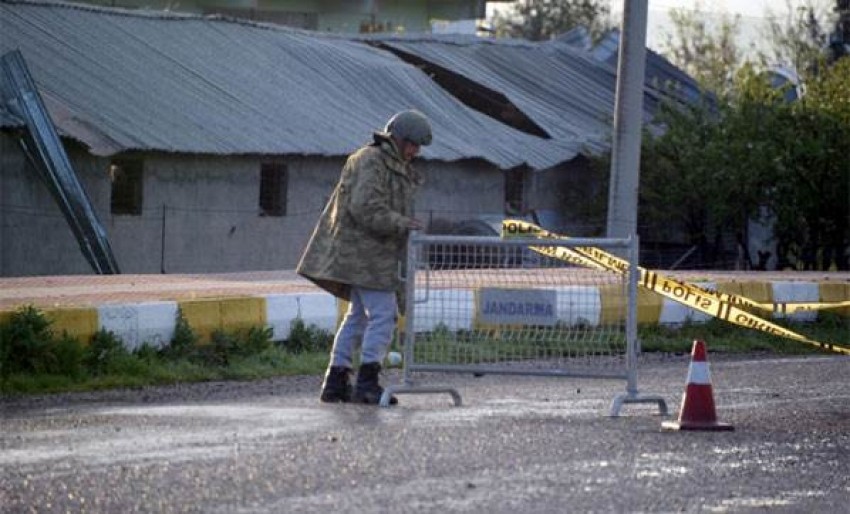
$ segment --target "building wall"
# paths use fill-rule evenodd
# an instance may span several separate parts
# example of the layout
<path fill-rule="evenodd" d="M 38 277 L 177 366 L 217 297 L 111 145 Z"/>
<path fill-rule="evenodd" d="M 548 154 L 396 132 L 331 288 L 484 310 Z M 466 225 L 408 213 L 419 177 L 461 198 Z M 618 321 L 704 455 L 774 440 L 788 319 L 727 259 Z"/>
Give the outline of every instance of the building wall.
<path fill-rule="evenodd" d="M 126 268 L 146 273 L 156 272 L 177 273 L 242 271 L 293 268 L 332 187 L 342 163 L 341 159 L 319 158 L 278 158 L 194 156 L 157 154 L 145 157 L 144 215 L 140 216 L 111 216 L 110 232 L 114 234 L 117 258 Z M 287 206 L 284 216 L 262 215 L 259 205 L 260 166 L 261 162 L 278 162 L 286 165 L 288 171 Z M 147 251 L 141 256 L 137 251 L 137 238 L 128 238 L 128 234 L 141 234 Z"/>
<path fill-rule="evenodd" d="M 58 206 L 35 170 L 25 158 L 15 139 L 4 133 L 0 133 L 0 276 L 48 275 L 90 273 L 91 269 Z M 92 195 L 96 190 L 83 166 L 78 173 L 85 189 Z"/>
<path fill-rule="evenodd" d="M 74 145 L 66 144 L 69 156 L 105 230 L 122 273 L 198 273 L 285 269 L 293 269 L 337 180 L 344 159 L 316 157 L 199 156 L 155 153 L 136 156 L 143 159 L 143 209 L 141 215 L 112 215 L 111 210 L 110 158 L 95 157 Z M 91 274 L 91 270 L 54 199 L 25 160 L 14 139 L 5 133 L 0 138 L 0 276 Z M 427 223 L 439 219 L 458 221 L 503 213 L 504 199 L 502 172 L 484 161 L 439 162 L 425 161 L 416 163 L 427 179 L 416 203 L 417 216 Z M 259 204 L 260 163 L 275 162 L 286 164 L 289 173 L 286 215 L 278 217 L 261 215 Z"/>
<path fill-rule="evenodd" d="M 319 30 L 344 33 L 357 33 L 362 31 L 362 24 L 374 23 L 378 32 L 430 32 L 432 20 L 459 20 L 484 18 L 485 14 L 484 3 L 476 0 L 429 0 L 421 1 L 399 0 L 363 0 L 357 1 L 335 0 L 324 0 L 319 2 Z"/>
<path fill-rule="evenodd" d="M 550 169 L 529 173 L 527 198 L 527 211 L 534 211 L 546 227 L 563 234 L 575 237 L 587 237 L 604 236 L 605 230 L 608 192 L 604 185 L 602 172 L 596 170 L 586 158 L 581 157 Z"/>
<path fill-rule="evenodd" d="M 431 32 L 431 20 L 451 20 L 480 19 L 486 16 L 485 2 L 481 0 L 182 0 L 178 3 L 171 0 L 82 0 L 86 3 L 104 6 L 127 8 L 144 8 L 154 10 L 168 10 L 200 14 L 219 13 L 236 17 L 276 23 L 314 30 L 342 33 L 360 33 L 363 27 L 372 24 L 381 31 Z"/>
<path fill-rule="evenodd" d="M 420 167 L 426 181 L 418 196 L 416 204 L 417 216 L 427 224 L 443 221 L 456 222 L 475 218 L 482 215 L 504 214 L 504 184 L 502 172 L 486 162 L 474 160 L 449 163 L 434 161 L 424 163 Z"/>
<path fill-rule="evenodd" d="M 260 162 L 272 160 L 255 157 L 225 157 L 160 154 L 142 155 L 144 165 L 143 210 L 141 215 L 113 215 L 110 208 L 111 184 L 108 171 L 111 159 L 95 157 L 66 143 L 72 164 L 108 236 L 112 249 L 122 273 L 198 273 L 293 268 L 332 189 L 342 164 L 342 158 L 310 158 L 274 159 L 287 165 L 289 176 L 286 216 L 262 216 L 259 204 Z M 9 135 L 0 135 L 0 276 L 87 274 L 92 271 L 56 202 Z"/>

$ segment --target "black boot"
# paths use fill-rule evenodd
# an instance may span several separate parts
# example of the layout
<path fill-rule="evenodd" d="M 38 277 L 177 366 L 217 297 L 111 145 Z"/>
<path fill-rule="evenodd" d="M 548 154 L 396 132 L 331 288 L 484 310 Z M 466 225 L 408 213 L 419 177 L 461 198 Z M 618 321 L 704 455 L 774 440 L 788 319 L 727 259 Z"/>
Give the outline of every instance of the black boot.
<path fill-rule="evenodd" d="M 327 371 L 324 378 L 320 400 L 327 403 L 346 402 L 351 401 L 352 389 L 349 378 L 352 369 L 342 366 L 330 366 Z"/>
<path fill-rule="evenodd" d="M 358 403 L 375 404 L 379 404 L 384 390 L 379 383 L 379 374 L 381 370 L 381 364 L 376 362 L 361 364 L 358 373 L 357 380 L 352 401 Z M 394 405 L 398 403 L 397 398 L 390 396 L 390 404 Z"/>

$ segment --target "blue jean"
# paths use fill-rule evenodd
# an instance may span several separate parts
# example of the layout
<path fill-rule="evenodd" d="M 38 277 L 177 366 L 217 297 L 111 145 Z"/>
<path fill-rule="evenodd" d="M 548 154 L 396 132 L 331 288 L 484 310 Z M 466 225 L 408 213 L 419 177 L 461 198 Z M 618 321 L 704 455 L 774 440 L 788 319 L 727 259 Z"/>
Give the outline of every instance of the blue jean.
<path fill-rule="evenodd" d="M 340 366 L 351 368 L 355 351 L 360 346 L 360 363 L 382 362 L 391 342 L 397 319 L 397 303 L 395 291 L 369 289 L 353 286 L 349 308 L 335 337 L 331 355 L 331 366 Z"/>

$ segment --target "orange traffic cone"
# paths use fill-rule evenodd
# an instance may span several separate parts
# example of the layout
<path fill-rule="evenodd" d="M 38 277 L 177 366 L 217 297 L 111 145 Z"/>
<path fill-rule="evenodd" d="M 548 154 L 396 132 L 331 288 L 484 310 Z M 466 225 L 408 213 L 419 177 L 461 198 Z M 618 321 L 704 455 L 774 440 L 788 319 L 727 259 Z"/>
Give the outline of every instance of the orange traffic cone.
<path fill-rule="evenodd" d="M 662 422 L 663 429 L 682 430 L 697 430 L 720 431 L 735 430 L 732 425 L 717 422 L 710 377 L 710 373 L 706 355 L 705 342 L 696 339 L 693 344 L 691 360 L 688 375 L 686 388 L 682 402 L 678 421 Z"/>

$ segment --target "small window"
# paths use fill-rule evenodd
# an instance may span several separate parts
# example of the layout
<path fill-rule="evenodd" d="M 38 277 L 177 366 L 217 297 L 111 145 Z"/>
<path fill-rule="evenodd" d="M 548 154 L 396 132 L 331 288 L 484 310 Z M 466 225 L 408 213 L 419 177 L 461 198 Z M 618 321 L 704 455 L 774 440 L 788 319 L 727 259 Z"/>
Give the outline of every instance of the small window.
<path fill-rule="evenodd" d="M 518 215 L 523 213 L 525 209 L 524 192 L 524 174 L 522 169 L 513 169 L 505 172 L 505 210 L 506 214 Z"/>
<path fill-rule="evenodd" d="M 259 200 L 261 215 L 268 216 L 284 216 L 286 213 L 286 208 L 288 177 L 287 168 L 285 165 L 277 163 L 265 163 L 261 165 L 260 194 Z"/>
<path fill-rule="evenodd" d="M 141 215 L 143 199 L 143 161 L 122 159 L 112 161 L 109 168 L 109 173 L 111 181 L 111 213 L 118 215 Z"/>

